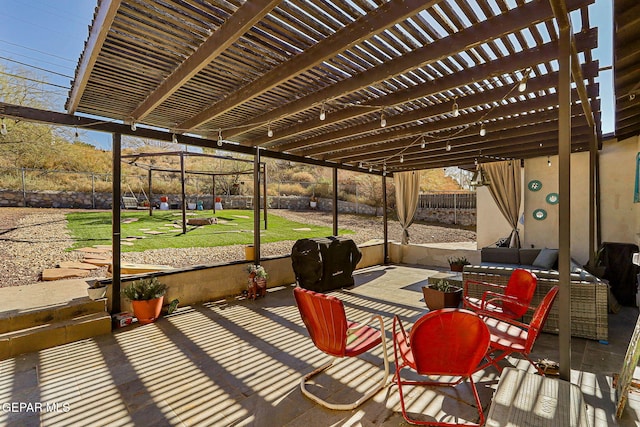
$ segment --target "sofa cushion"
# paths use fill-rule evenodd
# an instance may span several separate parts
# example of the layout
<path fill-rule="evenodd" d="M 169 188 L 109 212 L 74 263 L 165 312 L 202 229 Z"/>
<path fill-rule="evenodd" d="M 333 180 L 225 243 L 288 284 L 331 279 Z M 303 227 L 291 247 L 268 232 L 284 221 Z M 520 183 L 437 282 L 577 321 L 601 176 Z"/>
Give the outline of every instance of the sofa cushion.
<path fill-rule="evenodd" d="M 535 260 L 539 254 L 541 250 L 540 248 L 521 248 L 519 251 L 519 263 L 524 266 L 533 266 Z"/>
<path fill-rule="evenodd" d="M 556 249 L 543 248 L 538 255 L 532 264 L 534 266 L 544 269 L 553 269 L 553 268 L 557 261 L 558 255 L 558 250 Z"/>
<path fill-rule="evenodd" d="M 481 249 L 481 261 L 489 263 L 510 264 L 520 264 L 519 255 L 519 248 L 502 248 L 486 247 Z"/>

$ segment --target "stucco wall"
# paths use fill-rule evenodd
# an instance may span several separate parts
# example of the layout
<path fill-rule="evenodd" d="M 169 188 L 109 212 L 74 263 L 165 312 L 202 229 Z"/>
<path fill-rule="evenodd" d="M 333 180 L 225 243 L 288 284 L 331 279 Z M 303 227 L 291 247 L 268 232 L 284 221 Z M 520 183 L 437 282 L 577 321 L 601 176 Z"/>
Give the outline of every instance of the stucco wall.
<path fill-rule="evenodd" d="M 511 232 L 511 227 L 498 208 L 489 191 L 488 187 L 476 187 L 477 207 L 477 225 L 476 229 L 477 237 L 477 247 L 480 248 L 491 245 L 501 238 L 508 237 Z M 522 242 L 524 231 L 524 225 L 519 224 L 519 231 Z M 522 212 L 524 204 L 524 197 L 522 197 L 520 212 Z M 524 183 L 524 171 L 522 174 Z"/>
<path fill-rule="evenodd" d="M 525 203 L 524 215 L 526 227 L 523 243 L 523 247 L 541 247 L 558 248 L 559 218 L 559 204 L 550 204 L 546 199 L 552 193 L 559 194 L 558 167 L 558 156 L 552 156 L 547 159 L 547 157 L 525 160 L 525 189 L 524 195 Z M 589 257 L 589 211 L 589 152 L 571 154 L 571 187 L 570 192 L 571 214 L 570 218 L 571 234 L 571 257 L 583 264 L 587 262 Z M 539 191 L 530 191 L 526 185 L 533 180 L 538 180 L 543 184 Z M 542 209 L 546 211 L 547 217 L 541 220 L 534 219 L 533 214 L 536 209 Z M 548 160 L 552 163 L 549 167 Z"/>
<path fill-rule="evenodd" d="M 606 141 L 600 157 L 601 177 L 607 177 L 602 182 L 601 206 L 602 218 L 602 242 L 619 242 L 640 244 L 640 203 L 633 203 L 634 184 L 636 169 L 636 157 L 640 150 L 640 135 L 619 142 L 613 141 Z"/>
<path fill-rule="evenodd" d="M 633 203 L 636 155 L 640 150 L 640 136 L 621 141 L 613 140 L 605 141 L 599 157 L 600 167 L 600 203 L 601 237 L 603 242 L 619 242 L 640 244 L 640 203 Z M 558 206 L 545 201 L 549 193 L 558 193 L 558 160 L 557 156 L 526 159 L 523 175 L 523 201 L 524 225 L 520 225 L 522 247 L 558 247 Z M 576 153 L 571 156 L 571 257 L 584 264 L 588 261 L 589 237 L 588 209 L 589 203 L 589 153 Z M 509 227 L 498 210 L 486 187 L 478 187 L 477 192 L 478 219 L 477 232 L 478 249 L 491 244 L 499 238 L 507 236 L 510 232 Z M 541 189 L 535 192 L 528 190 L 527 185 L 534 178 L 542 183 Z M 540 208 L 547 212 L 547 217 L 543 220 L 533 219 L 533 211 Z"/>

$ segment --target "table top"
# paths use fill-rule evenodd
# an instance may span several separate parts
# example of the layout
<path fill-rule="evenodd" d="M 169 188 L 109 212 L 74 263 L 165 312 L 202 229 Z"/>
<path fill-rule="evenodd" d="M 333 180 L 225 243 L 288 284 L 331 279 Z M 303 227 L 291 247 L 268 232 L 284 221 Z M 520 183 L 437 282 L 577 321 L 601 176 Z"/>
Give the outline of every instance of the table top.
<path fill-rule="evenodd" d="M 544 377 L 513 368 L 505 368 L 502 373 L 488 413 L 486 427 L 506 427 L 525 426 L 548 427 L 589 427 L 585 403 L 579 387 L 568 382 L 554 378 Z"/>

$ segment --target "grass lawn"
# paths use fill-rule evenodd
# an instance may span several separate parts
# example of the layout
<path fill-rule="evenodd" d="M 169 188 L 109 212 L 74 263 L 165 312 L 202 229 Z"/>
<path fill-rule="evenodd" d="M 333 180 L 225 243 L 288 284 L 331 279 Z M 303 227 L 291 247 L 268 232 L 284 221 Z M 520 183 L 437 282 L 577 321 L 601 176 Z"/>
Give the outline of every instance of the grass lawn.
<path fill-rule="evenodd" d="M 253 243 L 253 210 L 230 210 L 218 211 L 215 216 L 218 220 L 218 224 L 202 226 L 187 226 L 187 233 L 182 235 L 182 216 L 180 211 L 163 211 L 155 210 L 152 217 L 147 211 L 122 211 L 121 239 L 138 237 L 130 240 L 134 245 L 121 245 L 122 252 L 138 252 L 152 249 L 224 246 Z M 111 212 L 83 212 L 67 214 L 68 227 L 75 241 L 73 249 L 89 246 L 111 244 Z M 263 230 L 265 222 L 261 221 L 261 242 L 265 243 L 304 238 L 323 237 L 333 235 L 332 227 L 323 227 L 289 221 L 270 212 L 268 215 L 268 230 Z M 209 218 L 211 214 L 196 211 L 197 215 L 188 215 L 187 218 Z M 352 234 L 350 230 L 340 229 L 339 234 Z"/>

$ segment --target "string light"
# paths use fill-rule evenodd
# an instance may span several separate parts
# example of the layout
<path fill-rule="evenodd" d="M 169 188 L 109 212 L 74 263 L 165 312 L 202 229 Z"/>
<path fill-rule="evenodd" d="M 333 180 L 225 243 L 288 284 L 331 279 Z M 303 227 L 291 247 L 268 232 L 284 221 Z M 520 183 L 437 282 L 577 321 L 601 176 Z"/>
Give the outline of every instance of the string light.
<path fill-rule="evenodd" d="M 530 69 L 527 69 L 523 75 L 523 77 L 520 81 L 519 85 L 518 86 L 518 91 L 521 92 L 521 93 L 526 91 L 527 87 L 527 82 L 529 77 L 530 71 Z"/>
<path fill-rule="evenodd" d="M 387 123 L 384 112 L 384 110 L 381 111 L 381 116 L 380 125 L 382 128 L 386 127 Z"/>
<path fill-rule="evenodd" d="M 175 133 L 173 133 L 172 136 L 172 141 L 175 145 L 176 143 L 177 145 L 178 141 L 177 137 Z"/>
<path fill-rule="evenodd" d="M 373 166 L 369 166 L 369 172 L 372 172 L 373 170 Z"/>
<path fill-rule="evenodd" d="M 548 167 L 551 167 L 551 163 L 550 156 L 548 156 L 548 159 L 547 163 Z"/>
<path fill-rule="evenodd" d="M 383 171 L 386 171 L 387 169 L 386 161 L 383 165 Z"/>
<path fill-rule="evenodd" d="M 452 112 L 454 117 L 458 117 L 460 115 L 459 108 L 457 101 L 457 97 L 455 98 L 454 99 L 454 103 L 452 107 Z"/>
<path fill-rule="evenodd" d="M 424 149 L 426 148 L 426 142 L 424 138 L 424 135 L 420 137 L 422 138 L 421 148 Z"/>
<path fill-rule="evenodd" d="M 222 131 L 223 130 L 219 129 L 219 132 L 217 144 L 220 148 L 223 144 Z"/>
<path fill-rule="evenodd" d="M 4 120 L 4 118 L 2 118 L 0 126 L 0 135 L 5 136 L 8 134 L 8 130 L 6 124 Z"/>
<path fill-rule="evenodd" d="M 267 135 L 269 138 L 273 137 L 273 130 L 271 128 L 271 122 L 268 123 Z"/>
<path fill-rule="evenodd" d="M 362 168 L 363 167 L 363 163 L 361 162 L 359 162 L 359 168 Z"/>
<path fill-rule="evenodd" d="M 486 134 L 487 132 L 484 124 L 482 124 L 480 128 L 479 135 L 482 137 L 486 136 Z"/>
<path fill-rule="evenodd" d="M 402 154 L 400 157 L 400 163 L 403 163 L 404 162 L 404 158 Z"/>
<path fill-rule="evenodd" d="M 452 150 L 450 149 L 452 148 L 450 143 L 448 142 L 445 148 L 447 152 Z"/>
<path fill-rule="evenodd" d="M 325 104 L 323 103 L 322 102 L 321 107 L 319 119 L 322 121 L 324 121 L 326 118 Z"/>

